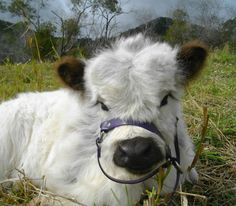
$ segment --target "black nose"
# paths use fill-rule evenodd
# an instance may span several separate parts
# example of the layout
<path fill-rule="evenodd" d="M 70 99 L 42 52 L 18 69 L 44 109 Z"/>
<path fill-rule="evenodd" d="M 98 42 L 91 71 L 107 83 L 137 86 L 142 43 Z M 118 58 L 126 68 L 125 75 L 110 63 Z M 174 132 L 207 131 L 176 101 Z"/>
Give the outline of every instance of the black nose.
<path fill-rule="evenodd" d="M 113 158 L 114 163 L 118 166 L 126 168 L 131 171 L 134 172 L 145 172 L 151 169 L 153 165 L 157 164 L 157 163 L 162 161 L 165 157 L 161 150 L 155 142 L 151 137 L 146 138 L 142 137 L 136 137 L 131 139 L 130 139 L 119 142 L 119 143 L 115 151 Z"/>

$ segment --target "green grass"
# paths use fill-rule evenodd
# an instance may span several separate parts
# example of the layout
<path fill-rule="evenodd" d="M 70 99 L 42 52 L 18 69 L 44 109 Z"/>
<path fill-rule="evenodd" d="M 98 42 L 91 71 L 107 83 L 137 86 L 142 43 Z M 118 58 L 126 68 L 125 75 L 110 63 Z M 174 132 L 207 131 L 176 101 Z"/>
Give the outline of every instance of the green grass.
<path fill-rule="evenodd" d="M 190 133 L 194 139 L 194 142 L 198 145 L 200 138 L 202 111 L 203 106 L 208 108 L 209 117 L 210 117 L 206 139 L 204 146 L 205 146 L 197 166 L 200 174 L 200 181 L 199 186 L 192 187 L 191 192 L 203 195 L 207 197 L 208 201 L 207 205 L 212 206 L 236 206 L 236 55 L 232 54 L 226 46 L 223 50 L 217 50 L 211 54 L 206 68 L 198 80 L 191 85 L 185 97 L 184 105 L 185 115 L 189 130 Z"/>
<path fill-rule="evenodd" d="M 200 143 L 202 122 L 203 115 L 202 112 L 202 107 L 207 107 L 209 116 L 210 117 L 206 137 L 204 144 L 204 149 L 196 166 L 200 176 L 200 181 L 198 185 L 194 186 L 185 185 L 182 189 L 183 192 L 191 193 L 186 195 L 189 202 L 188 206 L 199 206 L 203 205 L 214 206 L 236 206 L 236 56 L 229 51 L 228 46 L 221 50 L 217 50 L 211 53 L 205 70 L 200 77 L 187 88 L 187 92 L 184 98 L 184 112 L 189 131 L 197 147 Z M 32 63 L 15 65 L 7 64 L 0 67 L 0 101 L 6 100 L 13 97 L 19 92 L 53 90 L 59 87 L 59 81 L 57 81 L 51 63 L 45 63 L 41 64 L 34 62 L 30 62 Z M 32 199 L 32 187 L 31 189 L 30 198 L 23 199 L 27 191 L 15 192 L 15 190 L 0 190 L 0 205 L 24 205 Z M 180 196 L 176 196 L 176 201 L 179 202 Z M 175 204 L 180 206 L 180 203 Z"/>
<path fill-rule="evenodd" d="M 55 74 L 53 67 L 51 63 L 45 63 L 41 64 L 34 62 L 26 64 L 19 64 L 17 65 L 7 64 L 3 66 L 0 66 L 0 100 L 5 100 L 13 97 L 17 94 L 21 92 L 32 91 L 38 91 L 53 90 L 59 87 L 58 81 L 56 81 Z"/>

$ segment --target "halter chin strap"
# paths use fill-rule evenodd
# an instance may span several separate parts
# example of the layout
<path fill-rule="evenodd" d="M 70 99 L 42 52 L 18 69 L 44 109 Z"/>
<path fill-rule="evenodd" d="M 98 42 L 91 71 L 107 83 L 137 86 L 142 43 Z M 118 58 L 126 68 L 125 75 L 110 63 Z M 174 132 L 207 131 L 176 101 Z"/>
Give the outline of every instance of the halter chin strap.
<path fill-rule="evenodd" d="M 101 170 L 106 177 L 113 181 L 117 183 L 124 184 L 136 184 L 144 181 L 150 178 L 156 174 L 158 173 L 160 167 L 161 167 L 167 164 L 171 164 L 176 168 L 177 172 L 176 180 L 174 188 L 173 192 L 174 190 L 175 192 L 177 188 L 179 183 L 180 175 L 182 172 L 180 165 L 180 154 L 178 142 L 177 128 L 178 118 L 176 118 L 176 132 L 174 142 L 175 147 L 176 157 L 172 157 L 172 156 L 167 157 L 166 161 L 160 164 L 154 169 L 148 173 L 143 177 L 137 179 L 131 180 L 125 180 L 117 179 L 109 175 L 103 168 L 100 161 L 101 153 L 101 145 L 103 141 L 104 135 L 110 131 L 111 130 L 117 127 L 127 125 L 138 126 L 158 135 L 159 136 L 164 140 L 163 136 L 156 126 L 152 123 L 135 121 L 133 120 L 124 120 L 116 118 L 101 123 L 100 128 L 101 133 L 99 137 L 96 139 L 97 151 L 97 156 L 98 164 Z"/>

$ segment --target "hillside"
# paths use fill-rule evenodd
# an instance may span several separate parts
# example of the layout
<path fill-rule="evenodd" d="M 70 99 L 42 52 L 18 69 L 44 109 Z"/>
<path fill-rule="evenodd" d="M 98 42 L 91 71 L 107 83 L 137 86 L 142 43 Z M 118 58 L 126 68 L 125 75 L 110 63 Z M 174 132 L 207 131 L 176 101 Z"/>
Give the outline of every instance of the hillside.
<path fill-rule="evenodd" d="M 173 21 L 171 18 L 165 17 L 161 17 L 157 18 L 139 26 L 128 30 L 121 33 L 122 36 L 127 36 L 139 33 L 144 33 L 149 36 L 156 37 L 160 37 L 164 36 L 169 28 L 173 23 Z"/>
<path fill-rule="evenodd" d="M 28 61 L 31 57 L 31 50 L 26 46 L 29 39 L 29 35 L 32 35 L 32 30 L 26 30 L 24 25 L 21 23 L 14 24 L 0 20 L 0 46 L 0 64 L 9 60 L 16 63 Z M 205 41 L 212 47 L 218 47 L 219 45 L 223 45 L 227 42 L 235 42 L 232 44 L 236 44 L 236 18 L 227 20 L 221 27 L 221 30 L 209 30 L 200 26 L 191 24 L 187 22 L 188 28 L 185 35 L 185 41 L 187 36 L 191 39 L 199 38 L 200 33 L 203 41 Z M 138 33 L 144 33 L 154 39 L 163 40 L 169 28 L 174 24 L 174 20 L 170 18 L 166 17 L 160 17 L 134 28 L 130 29 L 119 34 L 119 36 L 127 36 L 132 35 Z M 108 41 L 102 38 L 94 40 L 90 38 L 79 38 L 76 45 L 74 46 L 69 54 L 78 53 L 78 48 L 84 52 L 85 56 L 89 56 L 93 53 L 95 49 L 106 44 L 116 37 L 113 37 Z M 181 34 L 182 30 L 176 31 L 177 35 Z M 61 38 L 56 37 L 58 43 L 61 41 Z M 230 45 L 234 48 L 236 48 L 236 45 Z"/>

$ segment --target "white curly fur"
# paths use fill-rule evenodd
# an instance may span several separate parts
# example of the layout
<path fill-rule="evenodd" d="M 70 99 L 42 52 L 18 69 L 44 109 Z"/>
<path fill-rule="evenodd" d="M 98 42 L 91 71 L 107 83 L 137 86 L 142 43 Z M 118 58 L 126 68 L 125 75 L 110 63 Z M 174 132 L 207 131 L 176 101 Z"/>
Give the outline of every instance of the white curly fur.
<path fill-rule="evenodd" d="M 51 92 L 21 94 L 15 99 L 0 104 L 0 179 L 16 177 L 17 173 L 16 168 L 24 171 L 29 178 L 35 179 L 45 177 L 47 189 L 60 194 L 75 198 L 86 205 L 120 205 L 124 206 L 131 205 L 139 200 L 141 194 L 147 187 L 151 187 L 156 184 L 152 179 L 136 185 L 123 185 L 112 182 L 103 175 L 97 164 L 95 140 L 99 133 L 99 126 L 101 122 L 115 117 L 124 118 L 131 118 L 136 120 L 153 122 L 163 134 L 166 141 L 175 155 L 174 145 L 175 125 L 176 117 L 179 117 L 178 131 L 181 160 L 181 166 L 185 173 L 181 177 L 181 183 L 189 176 L 187 168 L 193 160 L 194 152 L 191 140 L 188 136 L 181 109 L 180 101 L 183 91 L 183 85 L 178 81 L 182 78 L 177 70 L 177 63 L 176 56 L 179 48 L 173 48 L 165 43 L 154 43 L 141 35 L 126 38 L 116 42 L 111 49 L 103 51 L 95 57 L 86 62 L 85 75 L 85 95 L 71 89 L 63 89 Z M 122 139 L 132 138 L 136 136 L 151 137 L 155 138 L 158 144 L 164 144 L 158 136 L 138 127 L 130 126 L 121 126 L 109 132 L 102 145 L 102 163 L 106 171 L 113 176 L 121 178 L 128 178 L 134 176 L 126 170 L 115 165 L 112 160 L 116 142 Z M 173 167 L 164 184 L 163 193 L 172 192 L 175 182 L 176 172 Z M 167 93 L 171 93 L 174 98 L 169 98 L 167 106 L 159 107 L 161 100 Z M 110 108 L 109 112 L 101 110 L 100 105 L 95 103 L 99 98 Z M 196 172 L 192 171 L 193 176 L 197 178 Z M 36 185 L 42 183 L 35 180 Z M 70 205 L 67 201 L 66 205 Z"/>

